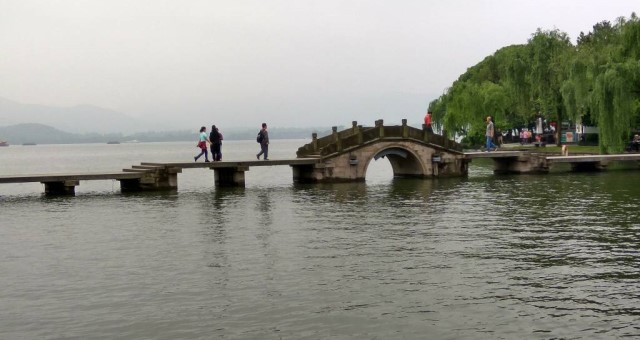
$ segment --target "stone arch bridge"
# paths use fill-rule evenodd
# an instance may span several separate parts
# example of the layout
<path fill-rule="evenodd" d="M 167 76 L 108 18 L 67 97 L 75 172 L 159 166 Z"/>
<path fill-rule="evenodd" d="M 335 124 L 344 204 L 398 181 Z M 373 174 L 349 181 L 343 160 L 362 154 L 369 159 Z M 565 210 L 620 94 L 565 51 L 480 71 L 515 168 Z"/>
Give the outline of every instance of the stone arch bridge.
<path fill-rule="evenodd" d="M 319 182 L 364 181 L 368 167 L 371 162 L 380 158 L 386 158 L 392 166 L 394 177 L 413 177 L 422 178 L 466 175 L 468 171 L 468 162 L 465 158 L 461 145 L 440 135 L 434 134 L 423 125 L 422 130 L 407 125 L 407 119 L 402 119 L 402 125 L 384 126 L 383 120 L 376 121 L 374 127 L 363 127 L 354 121 L 351 128 L 339 131 L 334 127 L 331 135 L 320 138 L 314 132 L 311 142 L 299 148 L 297 152 L 297 158 L 315 158 L 319 160 L 312 164 L 302 164 L 292 165 L 294 181 L 301 182 Z"/>

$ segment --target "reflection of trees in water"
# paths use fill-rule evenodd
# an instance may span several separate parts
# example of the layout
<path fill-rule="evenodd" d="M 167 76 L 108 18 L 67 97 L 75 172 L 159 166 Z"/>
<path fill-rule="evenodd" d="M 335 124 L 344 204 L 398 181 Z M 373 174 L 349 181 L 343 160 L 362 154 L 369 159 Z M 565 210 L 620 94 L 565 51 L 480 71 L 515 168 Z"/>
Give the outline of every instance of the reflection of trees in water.
<path fill-rule="evenodd" d="M 498 258 L 517 262 L 515 266 L 527 268 L 560 268 L 554 273 L 558 280 L 569 282 L 573 280 L 583 281 L 595 279 L 599 275 L 609 275 L 638 269 L 636 258 L 639 251 L 640 237 L 638 231 L 640 212 L 637 208 L 640 203 L 640 187 L 629 184 L 640 180 L 640 172 L 620 170 L 597 173 L 553 173 L 546 175 L 532 175 L 500 176 L 493 180 L 474 181 L 468 191 L 485 195 L 482 203 L 488 206 L 491 220 L 478 234 L 485 233 L 488 245 L 473 252 L 467 252 L 465 256 Z M 566 273 L 563 267 L 598 266 L 598 273 L 584 272 Z M 489 205 L 487 199 L 495 198 L 495 204 Z"/>
<path fill-rule="evenodd" d="M 434 208 L 432 202 L 437 201 L 443 202 L 440 206 L 445 205 L 448 197 L 454 194 L 465 180 L 460 178 L 444 179 L 395 179 L 388 183 L 370 185 L 365 182 L 304 185 L 298 185 L 294 187 L 294 203 L 299 206 L 300 214 L 305 214 L 304 218 L 326 224 L 326 228 L 361 229 L 371 232 L 377 232 L 395 223 L 389 223 L 390 219 L 399 223 L 404 223 L 406 227 L 417 224 L 422 224 L 423 220 L 419 216 Z M 385 221 L 386 226 L 380 226 L 381 221 Z"/>
<path fill-rule="evenodd" d="M 387 205 L 409 200 L 430 200 L 434 191 L 440 191 L 447 194 L 453 189 L 457 188 L 464 180 L 459 178 L 432 179 L 398 178 L 388 183 L 382 184 L 369 185 L 365 182 L 347 183 L 301 184 L 294 186 L 297 200 L 304 204 L 314 204 L 337 203 L 352 205 L 365 205 L 372 201 L 384 201 Z"/>
<path fill-rule="evenodd" d="M 387 194 L 390 199 L 419 199 L 428 200 L 433 199 L 432 195 L 436 192 L 448 195 L 451 191 L 453 189 L 457 188 L 463 182 L 463 178 L 432 178 L 422 179 L 400 178 L 395 178 L 389 188 Z"/>

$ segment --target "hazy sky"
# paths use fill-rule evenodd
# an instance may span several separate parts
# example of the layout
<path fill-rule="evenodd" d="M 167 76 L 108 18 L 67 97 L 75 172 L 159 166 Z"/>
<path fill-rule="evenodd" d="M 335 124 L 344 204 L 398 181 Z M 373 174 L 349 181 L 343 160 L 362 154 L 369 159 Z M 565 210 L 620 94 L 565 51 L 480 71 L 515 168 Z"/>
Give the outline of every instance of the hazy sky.
<path fill-rule="evenodd" d="M 0 97 L 24 103 L 57 106 L 94 105 L 119 111 L 140 119 L 156 119 L 177 128 L 214 124 L 224 127 L 256 126 L 263 120 L 276 127 L 349 125 L 353 119 L 368 126 L 380 118 L 392 124 L 406 117 L 411 124 L 419 124 L 429 102 L 439 96 L 461 74 L 501 47 L 525 43 L 537 29 L 561 29 L 574 40 L 581 31 L 588 32 L 597 22 L 629 16 L 640 7 L 638 0 L 448 0 L 444 1 L 258 0 L 179 0 L 0 0 Z"/>

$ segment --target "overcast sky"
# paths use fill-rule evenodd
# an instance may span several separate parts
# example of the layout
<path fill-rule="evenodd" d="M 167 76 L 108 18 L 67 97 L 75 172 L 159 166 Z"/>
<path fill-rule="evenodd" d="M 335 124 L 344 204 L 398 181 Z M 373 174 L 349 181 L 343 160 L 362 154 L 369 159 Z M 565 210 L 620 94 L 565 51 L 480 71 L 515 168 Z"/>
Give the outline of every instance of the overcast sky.
<path fill-rule="evenodd" d="M 368 126 L 380 117 L 390 124 L 407 117 L 410 124 L 419 124 L 429 102 L 437 97 L 468 68 L 504 46 L 525 43 L 537 29 L 558 29 L 567 33 L 573 41 L 581 31 L 588 32 L 597 22 L 629 16 L 640 7 L 638 0 L 448 0 L 444 1 L 258 0 L 174 0 L 0 0 L 0 97 L 24 103 L 57 106 L 93 105 L 116 110 L 140 119 L 155 119 L 177 128 L 216 124 L 222 127 L 258 126 L 264 120 L 272 126 L 295 127 L 349 125 L 353 119 Z"/>

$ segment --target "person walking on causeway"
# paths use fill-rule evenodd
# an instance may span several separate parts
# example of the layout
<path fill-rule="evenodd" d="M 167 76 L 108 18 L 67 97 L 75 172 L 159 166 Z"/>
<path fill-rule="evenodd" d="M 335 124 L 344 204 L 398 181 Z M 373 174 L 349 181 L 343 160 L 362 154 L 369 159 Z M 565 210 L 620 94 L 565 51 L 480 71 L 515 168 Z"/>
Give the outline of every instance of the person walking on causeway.
<path fill-rule="evenodd" d="M 200 129 L 199 137 L 199 141 L 198 142 L 197 147 L 201 149 L 201 153 L 194 157 L 194 161 L 197 161 L 204 153 L 205 157 L 205 162 L 210 162 L 208 158 L 208 151 L 207 142 L 211 143 L 207 137 L 206 131 L 206 127 L 202 126 Z"/>
<path fill-rule="evenodd" d="M 221 148 L 222 136 L 221 134 L 215 125 L 212 125 L 210 134 L 209 135 L 209 140 L 211 144 L 210 146 L 211 150 L 212 158 L 213 161 L 221 161 L 222 154 L 221 153 Z"/>
<path fill-rule="evenodd" d="M 266 123 L 262 123 L 262 128 L 259 132 L 257 137 L 257 141 L 260 145 L 261 147 L 261 151 L 256 155 L 257 159 L 260 159 L 260 156 L 264 154 L 264 160 L 268 160 L 268 152 L 269 138 L 267 129 L 267 125 Z"/>
<path fill-rule="evenodd" d="M 485 152 L 489 152 L 493 147 L 494 151 L 497 150 L 497 146 L 494 144 L 493 140 L 495 131 L 494 124 L 491 118 L 491 116 L 486 117 L 486 131 L 485 135 L 486 139 L 486 147 Z"/>

